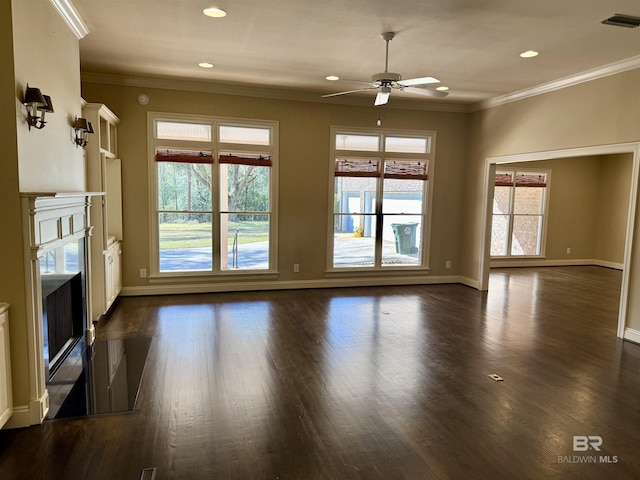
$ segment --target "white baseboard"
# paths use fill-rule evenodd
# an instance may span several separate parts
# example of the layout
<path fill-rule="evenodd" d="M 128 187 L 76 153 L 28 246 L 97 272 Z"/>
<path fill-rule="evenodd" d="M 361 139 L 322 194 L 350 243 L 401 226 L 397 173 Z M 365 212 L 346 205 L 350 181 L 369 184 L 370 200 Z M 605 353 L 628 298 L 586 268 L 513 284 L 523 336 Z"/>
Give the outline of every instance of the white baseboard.
<path fill-rule="evenodd" d="M 13 428 L 22 428 L 34 425 L 38 425 L 42 423 L 49 409 L 49 400 L 48 391 L 45 390 L 44 394 L 39 399 L 33 400 L 27 405 L 21 405 L 13 408 L 13 414 L 4 427 L 8 429 Z"/>
<path fill-rule="evenodd" d="M 5 429 L 20 428 L 27 427 L 31 425 L 30 421 L 31 417 L 30 410 L 28 405 L 22 405 L 13 408 L 13 414 L 7 422 L 3 428 Z"/>
<path fill-rule="evenodd" d="M 624 270 L 624 264 L 622 263 L 612 262 L 601 260 L 594 260 L 594 265 L 602 267 L 614 269 L 619 270 Z"/>
<path fill-rule="evenodd" d="M 467 277 L 461 276 L 459 282 L 460 283 L 464 285 L 475 289 L 479 289 L 480 287 L 480 283 L 478 280 Z"/>
<path fill-rule="evenodd" d="M 624 335 L 624 339 L 634 343 L 640 344 L 640 331 L 633 329 L 629 328 L 625 328 Z"/>
<path fill-rule="evenodd" d="M 199 293 L 232 292 L 243 291 L 278 290 L 323 288 L 360 287 L 372 286 L 438 284 L 463 283 L 461 277 L 456 275 L 449 276 L 432 276 L 385 277 L 367 278 L 331 278 L 316 280 L 288 281 L 262 281 L 240 282 L 194 283 L 168 284 L 141 286 L 123 287 L 121 296 L 136 296 Z"/>
<path fill-rule="evenodd" d="M 493 260 L 490 264 L 491 268 L 529 267 L 576 266 L 586 266 L 591 265 L 623 270 L 623 264 L 601 260 L 593 259 L 569 259 L 565 260 L 553 259 L 535 259 L 530 258 L 526 259 Z"/>

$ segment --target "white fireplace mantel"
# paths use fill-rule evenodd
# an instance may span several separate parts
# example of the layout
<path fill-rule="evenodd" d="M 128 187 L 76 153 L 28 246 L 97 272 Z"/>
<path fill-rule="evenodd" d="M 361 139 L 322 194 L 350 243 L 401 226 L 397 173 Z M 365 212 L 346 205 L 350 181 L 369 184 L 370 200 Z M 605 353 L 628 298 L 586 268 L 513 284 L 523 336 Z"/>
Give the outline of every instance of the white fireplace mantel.
<path fill-rule="evenodd" d="M 29 384 L 29 405 L 14 405 L 14 415 L 7 426 L 18 427 L 33 425 L 42 423 L 48 411 L 49 401 L 46 385 L 43 334 L 43 315 L 40 259 L 49 252 L 54 251 L 69 242 L 85 239 L 85 268 L 86 308 L 90 311 L 90 247 L 91 234 L 90 207 L 92 197 L 104 195 L 100 192 L 21 192 L 22 202 L 24 250 L 24 259 L 27 299 L 27 333 Z M 89 346 L 94 341 L 94 327 L 88 315 L 85 327 L 85 340 Z"/>

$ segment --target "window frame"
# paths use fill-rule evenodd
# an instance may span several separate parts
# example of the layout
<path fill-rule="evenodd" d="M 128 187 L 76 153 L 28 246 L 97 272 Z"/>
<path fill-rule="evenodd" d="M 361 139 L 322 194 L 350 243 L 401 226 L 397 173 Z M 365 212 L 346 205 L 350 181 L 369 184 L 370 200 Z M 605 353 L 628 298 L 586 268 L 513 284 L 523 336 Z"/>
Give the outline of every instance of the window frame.
<path fill-rule="evenodd" d="M 277 274 L 278 200 L 278 177 L 279 125 L 278 121 L 159 112 L 147 112 L 149 216 L 150 249 L 149 254 L 149 278 L 158 280 L 167 279 L 174 281 L 181 277 L 222 277 L 273 276 Z M 157 163 L 155 159 L 156 149 L 161 147 L 191 149 L 211 151 L 213 159 L 211 164 L 212 172 L 211 204 L 212 220 L 212 271 L 160 271 L 158 180 Z M 271 159 L 269 193 L 269 209 L 264 213 L 269 215 L 269 251 L 268 260 L 269 264 L 267 269 L 221 269 L 221 211 L 220 166 L 219 157 L 221 152 L 268 153 Z M 158 121 L 211 124 L 211 141 L 168 140 L 156 138 L 156 125 Z M 271 145 L 257 145 L 219 142 L 219 125 L 228 125 L 241 127 L 268 128 L 271 133 Z"/>
<path fill-rule="evenodd" d="M 325 273 L 330 274 L 340 273 L 355 274 L 377 274 L 389 272 L 396 274 L 403 272 L 430 271 L 430 255 L 433 188 L 436 152 L 436 131 L 352 127 L 348 126 L 331 126 L 330 133 L 329 189 L 327 231 L 327 256 Z M 375 211 L 372 215 L 381 234 L 375 238 L 374 262 L 373 266 L 359 267 L 334 267 L 334 218 L 336 214 L 334 210 L 335 183 L 335 162 L 338 157 L 379 160 L 380 168 L 377 176 L 371 178 L 376 178 L 376 196 Z M 386 265 L 382 264 L 383 250 L 382 227 L 385 216 L 382 206 L 384 196 L 385 160 L 410 160 L 427 162 L 427 178 L 424 183 L 422 208 L 420 214 L 423 219 L 422 231 L 419 248 L 421 253 L 420 263 L 416 265 Z M 413 137 L 427 138 L 426 153 L 385 152 L 386 137 Z M 379 137 L 378 150 L 345 150 L 337 148 L 336 139 L 339 134 L 374 136 Z"/>
<path fill-rule="evenodd" d="M 510 209 L 508 214 L 500 214 L 508 216 L 507 247 L 507 255 L 490 255 L 490 260 L 538 259 L 545 258 L 546 254 L 547 227 L 548 221 L 548 212 L 551 181 L 551 169 L 519 168 L 499 168 L 502 166 L 497 164 L 494 177 L 500 173 L 512 173 L 513 177 L 510 198 Z M 514 218 L 524 214 L 515 214 L 515 202 L 516 178 L 518 173 L 531 174 L 546 174 L 544 192 L 540 217 L 542 217 L 541 228 L 539 233 L 540 253 L 536 255 L 512 255 L 512 247 Z M 496 214 L 493 213 L 493 207 L 495 200 L 495 179 L 493 182 L 493 191 L 491 207 L 491 220 L 490 224 L 493 225 L 493 218 Z M 491 242 L 493 238 L 493 227 L 491 230 Z M 529 187 L 519 187 L 522 188 L 531 188 Z"/>

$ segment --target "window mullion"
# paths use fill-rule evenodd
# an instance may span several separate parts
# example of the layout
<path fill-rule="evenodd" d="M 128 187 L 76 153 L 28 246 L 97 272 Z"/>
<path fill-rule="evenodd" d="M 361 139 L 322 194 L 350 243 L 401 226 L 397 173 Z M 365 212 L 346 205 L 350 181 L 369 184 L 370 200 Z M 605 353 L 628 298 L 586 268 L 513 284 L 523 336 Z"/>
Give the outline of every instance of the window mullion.
<path fill-rule="evenodd" d="M 212 190 L 212 209 L 214 213 L 212 215 L 212 257 L 213 271 L 220 272 L 222 264 L 221 226 L 222 216 L 220 208 L 220 202 L 221 190 L 220 181 L 221 177 L 220 173 L 219 150 L 217 146 L 218 136 L 218 126 L 215 122 L 213 130 L 216 133 L 212 136 L 216 141 L 212 146 L 213 157 L 211 186 Z"/>
<path fill-rule="evenodd" d="M 507 250 L 506 254 L 508 257 L 512 255 L 512 247 L 513 231 L 514 223 L 515 199 L 516 195 L 515 188 L 515 171 L 512 179 L 514 179 L 514 183 L 511 189 L 509 209 L 508 224 L 508 230 L 507 239 L 508 241 L 507 246 Z"/>
<path fill-rule="evenodd" d="M 384 177 L 383 179 L 384 169 L 384 159 L 381 159 L 381 170 L 380 175 L 377 179 L 376 184 L 376 194 L 375 217 L 376 232 L 375 239 L 375 257 L 374 264 L 376 267 L 380 267 L 382 263 L 383 226 L 383 217 L 382 210 Z"/>

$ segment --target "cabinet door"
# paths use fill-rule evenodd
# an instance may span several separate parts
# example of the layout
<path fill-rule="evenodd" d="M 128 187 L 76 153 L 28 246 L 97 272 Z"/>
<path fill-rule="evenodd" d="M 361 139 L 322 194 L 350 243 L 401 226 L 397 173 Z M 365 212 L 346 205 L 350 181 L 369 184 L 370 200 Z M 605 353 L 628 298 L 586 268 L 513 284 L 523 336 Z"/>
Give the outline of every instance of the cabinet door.
<path fill-rule="evenodd" d="M 114 297 L 113 290 L 113 265 L 114 261 L 112 248 L 110 248 L 105 254 L 105 306 L 105 313 L 109 308 L 112 302 Z"/>
<path fill-rule="evenodd" d="M 113 257 L 114 255 L 113 270 L 113 285 L 114 301 L 121 291 L 122 285 L 122 255 L 121 242 L 116 242 L 118 243 L 114 246 L 114 250 Z"/>
<path fill-rule="evenodd" d="M 107 238 L 114 236 L 119 240 L 123 240 L 122 215 L 122 194 L 121 171 L 121 160 L 116 158 L 105 158 L 105 166 L 104 191 L 106 192 L 105 203 L 105 209 Z"/>
<path fill-rule="evenodd" d="M 12 402 L 12 391 L 11 384 L 10 361 L 9 338 L 8 311 L 4 311 L 0 316 L 0 428 L 6 423 L 13 413 Z"/>

